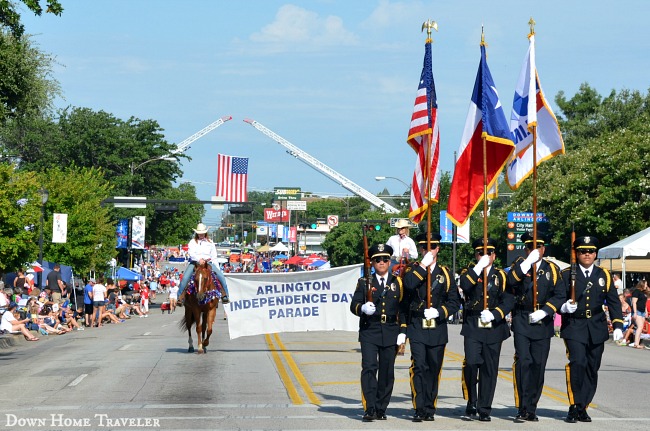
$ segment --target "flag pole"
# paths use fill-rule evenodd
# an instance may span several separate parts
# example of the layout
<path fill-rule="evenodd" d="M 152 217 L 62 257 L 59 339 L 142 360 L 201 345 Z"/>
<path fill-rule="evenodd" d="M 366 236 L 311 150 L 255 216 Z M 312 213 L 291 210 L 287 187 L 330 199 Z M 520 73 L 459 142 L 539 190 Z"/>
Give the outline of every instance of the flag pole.
<path fill-rule="evenodd" d="M 431 152 L 433 133 L 433 129 L 431 129 L 431 133 L 428 135 L 426 153 L 426 161 L 425 166 L 426 172 L 425 181 L 427 208 L 427 253 L 431 251 L 431 167 Z M 437 23 L 429 19 L 422 24 L 422 32 L 426 27 L 427 35 L 426 43 L 432 43 L 431 32 L 432 27 L 437 31 Z M 427 308 L 431 308 L 431 273 L 427 267 Z M 431 108 L 427 102 L 428 119 L 431 120 Z M 426 322 L 430 327 L 433 323 Z M 430 123 L 429 127 L 433 127 Z"/>
<path fill-rule="evenodd" d="M 488 209 L 487 198 L 488 194 L 487 185 L 487 152 L 486 135 L 483 131 L 482 141 L 483 175 L 483 255 L 487 255 L 488 237 L 488 221 L 487 217 Z M 487 267 L 483 269 L 483 309 L 488 311 L 488 292 Z M 483 27 L 482 26 L 481 42 L 480 46 L 487 46 L 484 37 Z"/>
<path fill-rule="evenodd" d="M 533 226 L 533 250 L 537 250 L 537 141 L 537 126 L 535 122 L 532 126 L 532 133 L 533 171 L 532 196 Z M 532 263 L 532 293 L 533 309 L 535 312 L 538 308 L 538 292 L 536 263 Z M 535 22 L 531 16 L 529 21 L 530 31 L 528 38 L 535 35 L 534 28 Z M 530 72 L 535 74 L 535 83 L 537 79 L 536 70 Z M 528 97 L 536 97 L 536 94 L 529 94 Z"/>

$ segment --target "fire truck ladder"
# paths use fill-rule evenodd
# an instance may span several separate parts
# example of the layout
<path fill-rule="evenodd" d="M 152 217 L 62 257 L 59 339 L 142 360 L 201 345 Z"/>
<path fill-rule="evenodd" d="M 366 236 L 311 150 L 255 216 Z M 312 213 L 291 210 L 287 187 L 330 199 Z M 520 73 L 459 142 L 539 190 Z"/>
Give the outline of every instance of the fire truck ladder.
<path fill-rule="evenodd" d="M 337 172 L 307 153 L 303 151 L 288 141 L 256 121 L 251 119 L 244 119 L 244 121 L 289 150 L 287 152 L 336 182 L 349 191 L 359 196 L 385 212 L 394 214 L 399 213 L 398 209 L 392 206 Z"/>
<path fill-rule="evenodd" d="M 191 144 L 197 140 L 223 124 L 227 121 L 231 120 L 233 116 L 223 116 L 216 121 L 210 124 L 178 144 L 176 149 L 173 150 L 170 155 L 164 157 L 166 157 L 185 152 L 189 148 Z"/>

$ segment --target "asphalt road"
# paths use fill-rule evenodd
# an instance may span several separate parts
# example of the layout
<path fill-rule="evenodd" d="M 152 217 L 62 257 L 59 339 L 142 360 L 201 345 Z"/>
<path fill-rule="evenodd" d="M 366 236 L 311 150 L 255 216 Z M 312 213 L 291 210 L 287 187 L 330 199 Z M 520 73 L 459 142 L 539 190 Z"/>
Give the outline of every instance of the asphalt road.
<path fill-rule="evenodd" d="M 607 429 L 645 430 L 649 428 L 650 414 L 645 405 L 647 390 L 650 384 L 650 352 L 607 344 L 600 374 L 599 390 L 589 411 L 593 419 L 593 424 L 567 424 L 562 421 L 568 408 L 564 373 L 566 359 L 562 340 L 554 337 L 546 377 L 546 385 L 538 412 L 540 423 L 513 423 L 514 409 L 511 368 L 513 351 L 512 339 L 505 341 L 500 362 L 501 369 L 491 423 L 464 420 L 460 375 L 463 351 L 459 325 L 451 326 L 451 340 L 447 349 L 435 423 L 413 423 L 408 381 L 409 351 L 395 363 L 397 380 L 386 422 L 362 423 L 359 385 L 360 359 L 356 332 L 289 333 L 229 339 L 223 308 L 219 308 L 211 347 L 206 355 L 187 354 L 187 336 L 177 328 L 183 311 L 168 316 L 155 308 L 147 319 L 133 319 L 121 324 L 45 338 L 38 342 L 22 342 L 0 349 L 0 428 L 10 430 L 162 429 L 166 430 L 241 429 L 339 430 L 354 429 L 485 429 L 500 430 L 529 429 Z"/>

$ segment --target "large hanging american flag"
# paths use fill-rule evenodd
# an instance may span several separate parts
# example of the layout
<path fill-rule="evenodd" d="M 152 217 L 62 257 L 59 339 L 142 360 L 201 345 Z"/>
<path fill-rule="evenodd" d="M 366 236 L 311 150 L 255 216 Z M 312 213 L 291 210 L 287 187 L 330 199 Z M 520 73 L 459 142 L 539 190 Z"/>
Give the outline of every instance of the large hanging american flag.
<path fill-rule="evenodd" d="M 218 154 L 218 166 L 217 181 L 216 196 L 223 197 L 225 201 L 234 202 L 247 202 L 247 192 L 248 158 L 237 157 L 220 154 Z"/>
<path fill-rule="evenodd" d="M 437 203 L 439 196 L 440 169 L 439 162 L 439 132 L 437 118 L 437 104 L 434 81 L 432 72 L 431 39 L 427 39 L 425 46 L 424 64 L 416 97 L 408 135 L 407 142 L 417 154 L 412 183 L 409 217 L 416 223 L 420 222 L 426 213 L 430 203 Z M 427 166 L 427 153 L 431 153 L 429 166 Z M 431 192 L 427 194 L 427 183 Z"/>

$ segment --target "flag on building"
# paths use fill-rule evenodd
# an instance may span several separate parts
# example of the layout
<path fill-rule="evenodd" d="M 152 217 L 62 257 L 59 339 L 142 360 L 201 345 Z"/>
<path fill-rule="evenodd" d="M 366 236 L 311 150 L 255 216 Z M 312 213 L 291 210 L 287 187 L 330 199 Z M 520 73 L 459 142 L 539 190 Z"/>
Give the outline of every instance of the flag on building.
<path fill-rule="evenodd" d="M 533 171 L 533 138 L 532 129 L 536 126 L 536 165 L 557 155 L 565 153 L 564 144 L 556 117 L 544 97 L 537 73 L 535 62 L 535 44 L 534 33 L 529 36 L 529 48 L 519 76 L 515 92 L 510 122 L 510 127 L 515 145 L 515 150 L 506 167 L 506 179 L 511 189 L 517 189 L 521 184 Z"/>
<path fill-rule="evenodd" d="M 218 154 L 218 166 L 217 181 L 216 196 L 221 197 L 226 201 L 231 202 L 247 202 L 248 158 L 237 157 L 220 154 Z"/>
<path fill-rule="evenodd" d="M 437 117 L 437 104 L 435 88 L 432 70 L 431 39 L 427 39 L 425 46 L 425 52 L 423 68 L 416 96 L 407 142 L 416 153 L 416 159 L 412 182 L 409 217 L 416 223 L 420 222 L 426 213 L 429 203 L 438 203 L 439 195 L 440 172 L 439 159 L 439 133 Z M 427 153 L 430 153 L 430 163 L 427 167 Z M 430 193 L 426 193 L 428 184 Z M 426 201 L 428 195 L 431 201 Z"/>
<path fill-rule="evenodd" d="M 481 58 L 462 138 L 451 186 L 447 212 L 447 216 L 458 226 L 464 225 L 484 197 L 484 156 L 487 167 L 487 190 L 494 190 L 500 173 L 507 162 L 514 148 L 511 135 L 496 88 L 487 64 L 485 46 L 481 44 Z M 485 157 L 483 153 L 483 139 L 485 140 Z M 488 192 L 488 198 L 492 196 Z"/>

